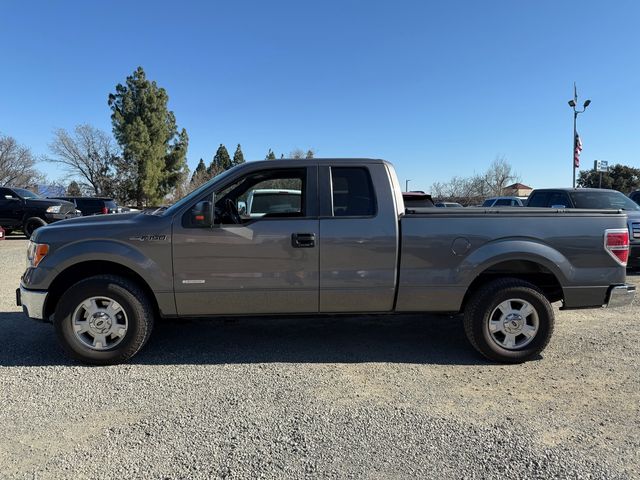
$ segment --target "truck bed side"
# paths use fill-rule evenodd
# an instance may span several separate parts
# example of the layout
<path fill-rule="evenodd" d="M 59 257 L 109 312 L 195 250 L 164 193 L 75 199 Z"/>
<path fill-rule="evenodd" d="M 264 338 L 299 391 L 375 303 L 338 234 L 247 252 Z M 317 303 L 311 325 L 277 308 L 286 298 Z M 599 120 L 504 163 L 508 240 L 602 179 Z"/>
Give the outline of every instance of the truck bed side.
<path fill-rule="evenodd" d="M 604 305 L 609 285 L 625 283 L 625 268 L 617 263 L 603 248 L 604 229 L 626 228 L 626 214 L 615 211 L 587 211 L 583 210 L 561 211 L 545 209 L 512 209 L 490 210 L 468 208 L 454 211 L 431 209 L 427 212 L 406 215 L 401 218 L 401 260 L 396 311 L 429 311 L 456 312 L 461 309 L 466 295 L 487 276 L 506 275 L 533 279 L 556 300 L 563 300 L 565 309 Z"/>

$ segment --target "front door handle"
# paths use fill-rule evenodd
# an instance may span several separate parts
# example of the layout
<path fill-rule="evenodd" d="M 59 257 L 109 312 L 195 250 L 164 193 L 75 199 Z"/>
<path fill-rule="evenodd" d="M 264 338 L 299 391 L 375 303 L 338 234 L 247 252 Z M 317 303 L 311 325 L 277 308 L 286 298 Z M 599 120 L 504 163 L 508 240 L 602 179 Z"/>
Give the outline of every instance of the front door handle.
<path fill-rule="evenodd" d="M 313 248 L 315 245 L 315 233 L 292 233 L 292 246 L 295 248 Z"/>

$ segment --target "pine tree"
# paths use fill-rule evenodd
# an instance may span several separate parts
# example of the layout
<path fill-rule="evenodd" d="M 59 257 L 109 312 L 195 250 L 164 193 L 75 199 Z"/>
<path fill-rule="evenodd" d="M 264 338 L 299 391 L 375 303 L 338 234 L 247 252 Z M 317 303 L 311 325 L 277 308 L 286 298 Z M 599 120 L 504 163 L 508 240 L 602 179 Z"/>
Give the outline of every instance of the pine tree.
<path fill-rule="evenodd" d="M 275 154 L 270 148 L 268 152 L 268 153 L 265 158 L 265 160 L 275 160 L 276 158 Z"/>
<path fill-rule="evenodd" d="M 243 153 L 241 149 L 241 145 L 239 144 L 238 144 L 235 152 L 233 158 L 233 166 L 239 165 L 245 162 Z"/>
<path fill-rule="evenodd" d="M 134 73 L 126 78 L 125 85 L 119 84 L 109 96 L 108 103 L 112 111 L 111 117 L 114 135 L 122 149 L 124 159 L 117 173 L 119 179 L 130 186 L 130 195 L 138 207 L 148 204 L 157 204 L 184 179 L 186 168 L 186 154 L 188 146 L 188 135 L 183 128 L 179 133 L 174 113 L 167 108 L 168 96 L 165 90 L 157 85 L 155 81 L 148 80 L 142 67 L 138 67 Z"/>
<path fill-rule="evenodd" d="M 217 175 L 229 169 L 233 166 L 232 161 L 226 148 L 223 144 L 220 144 L 207 170 L 207 173 L 212 177 Z"/>
<path fill-rule="evenodd" d="M 199 162 L 192 176 L 191 181 L 190 183 L 193 184 L 198 183 L 206 174 L 207 169 L 205 165 L 204 161 L 201 157 L 199 161 Z"/>
<path fill-rule="evenodd" d="M 314 157 L 315 152 L 311 149 L 309 149 L 306 153 L 305 158 L 308 159 L 313 159 Z"/>

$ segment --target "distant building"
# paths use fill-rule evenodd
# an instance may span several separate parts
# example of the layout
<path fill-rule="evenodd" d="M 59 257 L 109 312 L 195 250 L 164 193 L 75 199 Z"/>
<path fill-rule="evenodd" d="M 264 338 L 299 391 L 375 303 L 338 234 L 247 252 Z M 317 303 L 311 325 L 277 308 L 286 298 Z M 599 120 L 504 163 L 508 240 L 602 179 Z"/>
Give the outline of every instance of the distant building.
<path fill-rule="evenodd" d="M 503 192 L 503 196 L 509 196 L 528 197 L 532 191 L 532 187 L 530 187 L 521 183 L 514 183 L 514 184 L 504 187 Z"/>
<path fill-rule="evenodd" d="M 67 193 L 65 187 L 57 185 L 46 185 L 40 184 L 36 186 L 36 190 L 38 194 L 44 197 L 52 197 L 63 196 Z"/>

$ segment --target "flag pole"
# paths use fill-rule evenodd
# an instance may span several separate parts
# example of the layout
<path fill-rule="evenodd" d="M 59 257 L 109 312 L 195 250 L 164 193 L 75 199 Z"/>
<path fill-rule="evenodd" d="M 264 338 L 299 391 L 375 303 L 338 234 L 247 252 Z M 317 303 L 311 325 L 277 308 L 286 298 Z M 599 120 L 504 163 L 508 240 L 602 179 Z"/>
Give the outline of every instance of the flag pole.
<path fill-rule="evenodd" d="M 578 114 L 583 113 L 592 101 L 588 99 L 584 102 L 582 110 L 576 110 L 578 99 L 576 83 L 574 81 L 574 98 L 568 102 L 569 106 L 573 109 L 573 149 L 572 154 L 573 176 L 573 180 L 572 185 L 574 189 L 576 186 L 576 171 L 578 167 L 579 163 L 578 139 L 577 128 L 577 120 Z"/>
<path fill-rule="evenodd" d="M 576 188 L 576 162 L 575 158 L 576 154 L 577 140 L 577 116 L 578 114 L 575 105 L 577 105 L 577 99 L 578 101 L 576 82 L 574 82 L 574 104 L 573 111 L 574 109 L 573 122 L 573 146 L 572 157 L 573 173 L 573 177 L 572 188 Z"/>

